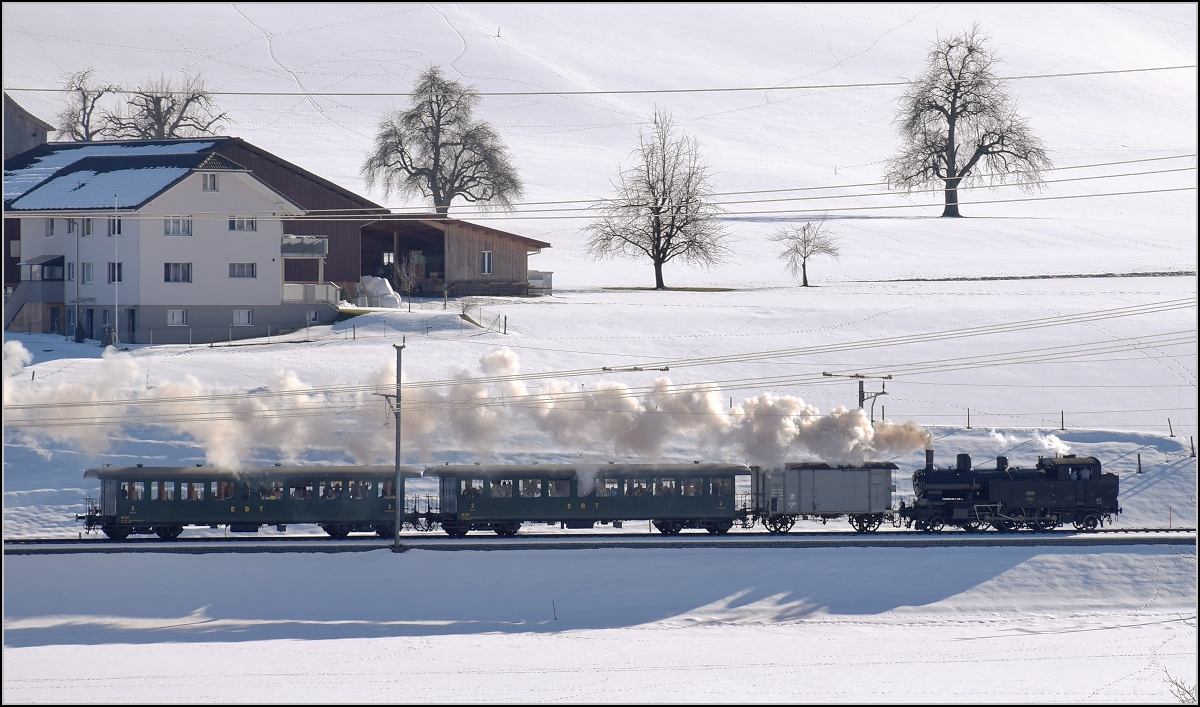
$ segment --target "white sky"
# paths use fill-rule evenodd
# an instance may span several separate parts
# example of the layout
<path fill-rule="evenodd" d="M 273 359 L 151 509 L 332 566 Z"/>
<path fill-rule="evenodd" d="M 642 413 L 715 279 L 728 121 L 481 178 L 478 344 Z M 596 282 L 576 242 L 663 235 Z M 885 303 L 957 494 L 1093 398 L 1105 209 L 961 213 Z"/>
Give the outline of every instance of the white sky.
<path fill-rule="evenodd" d="M 1066 170 L 1047 176 L 1104 178 L 1047 184 L 1038 201 L 978 203 L 1031 196 L 1012 188 L 976 191 L 964 199 L 965 220 L 938 220 L 939 207 L 837 213 L 845 205 L 933 204 L 937 196 L 828 198 L 878 189 L 817 190 L 814 201 L 726 205 L 761 220 L 730 221 L 736 255 L 710 271 L 668 264 L 667 285 L 735 287 L 736 292 L 629 292 L 601 288 L 652 284 L 649 263 L 586 260 L 580 218 L 535 219 L 531 213 L 482 222 L 553 243 L 530 267 L 554 271 L 554 298 L 482 301 L 482 319 L 508 318 L 508 334 L 465 329 L 439 303 L 367 315 L 313 332 L 315 342 L 227 348 L 140 347 L 104 362 L 98 349 L 38 335 L 5 334 L 5 402 L 159 395 L 168 390 L 266 392 L 387 381 L 397 335 L 406 333 L 405 380 L 444 381 L 484 372 L 484 356 L 507 346 L 533 392 L 573 386 L 716 383 L 726 408 L 763 395 L 796 397 L 824 412 L 856 404 L 856 382 L 821 372 L 889 374 L 886 418 L 928 428 L 941 464 L 960 451 L 1029 466 L 1057 440 L 1122 476 L 1122 525 L 1196 525 L 1196 277 L 1046 277 L 1196 271 L 1196 69 L 1014 81 L 1018 108 L 1046 143 L 1057 168 L 1166 157 L 1163 161 Z M 487 702 L 1170 702 L 1164 670 L 1196 682 L 1196 556 L 1193 548 L 902 550 L 629 550 L 241 556 L 135 555 L 4 558 L 4 702 Z M 15 89 L 59 86 L 64 73 L 94 65 L 101 80 L 125 83 L 200 70 L 223 91 L 401 91 L 428 62 L 441 63 L 484 91 L 585 90 L 890 82 L 917 73 L 930 40 L 979 20 L 1012 76 L 1196 64 L 1196 5 L 384 5 L 129 5 L 4 4 L 3 84 L 18 103 L 52 123 L 59 98 Z M 480 110 L 503 134 L 533 201 L 602 198 L 657 103 L 701 140 L 721 192 L 875 183 L 895 145 L 891 111 L 897 87 L 684 94 L 485 97 Z M 270 424 L 58 428 L 29 436 L 5 424 L 4 535 L 74 535 L 86 468 L 104 463 L 188 464 L 235 457 L 243 463 L 389 461 L 393 433 L 378 400 L 364 414 L 294 418 Z M 234 134 L 353 190 L 398 208 L 420 206 L 366 191 L 357 173 L 376 122 L 398 98 L 222 96 Z M 648 460 L 652 455 L 617 446 L 598 417 L 584 442 L 563 443 L 524 410 L 489 415 L 407 417 L 405 462 Z M 844 256 L 810 263 L 810 289 L 795 288 L 766 238 L 781 222 L 824 210 L 831 212 Z M 681 423 L 664 432 L 655 459 L 744 461 L 746 448 Z M 560 371 L 672 360 L 671 371 L 564 378 Z M 789 349 L 793 355 L 729 364 L 687 365 L 702 357 Z M 923 454 L 896 454 L 900 493 Z M 10 342 L 20 342 L 33 360 L 10 372 Z M 445 384 L 436 395 L 505 394 Z M 1079 315 L 1130 306 L 1130 317 Z M 916 277 L 973 278 L 940 282 L 887 282 Z M 977 326 L 993 333 L 947 339 Z M 913 343 L 866 346 L 901 335 Z M 1045 317 L 1053 327 L 1012 327 Z"/>

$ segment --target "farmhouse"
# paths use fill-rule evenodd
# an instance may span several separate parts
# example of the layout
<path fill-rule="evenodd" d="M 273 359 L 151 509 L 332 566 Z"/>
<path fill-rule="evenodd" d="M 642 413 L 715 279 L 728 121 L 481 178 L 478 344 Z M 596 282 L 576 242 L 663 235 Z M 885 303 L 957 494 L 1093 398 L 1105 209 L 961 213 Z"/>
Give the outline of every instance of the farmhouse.
<path fill-rule="evenodd" d="M 116 338 L 129 343 L 197 343 L 262 335 L 271 329 L 303 327 L 307 322 L 333 321 L 338 311 L 328 302 L 285 301 L 286 287 L 280 288 L 284 263 L 282 218 L 302 216 L 301 208 L 239 165 L 217 154 L 182 150 L 180 145 L 107 145 L 75 150 L 63 168 L 53 159 L 14 158 L 6 171 L 6 223 L 15 221 L 20 231 L 20 284 L 5 304 L 6 329 L 66 334 L 78 331 L 87 339 Z"/>
<path fill-rule="evenodd" d="M 359 280 L 365 275 L 393 277 L 393 264 L 410 259 L 423 265 L 417 293 L 454 296 L 478 294 L 519 295 L 549 292 L 549 274 L 529 270 L 528 257 L 551 244 L 438 214 L 392 214 L 389 210 L 237 137 L 201 138 L 45 143 L 5 161 L 6 300 L 5 326 L 66 333 L 69 300 L 45 300 L 47 285 L 20 288 L 16 285 L 47 273 L 38 271 L 32 258 L 61 255 L 67 264 L 67 251 L 44 252 L 44 223 L 34 221 L 53 211 L 60 219 L 85 218 L 97 211 L 133 210 L 148 219 L 148 202 L 135 206 L 118 193 L 122 205 L 99 204 L 80 210 L 65 202 L 32 208 L 34 200 L 20 201 L 25 194 L 33 195 L 52 177 L 60 185 L 77 171 L 95 171 L 96 164 L 79 162 L 101 157 L 145 159 L 154 156 L 200 175 L 203 166 L 248 176 L 290 204 L 289 208 L 267 208 L 254 212 L 262 229 L 276 217 L 281 231 L 273 261 L 281 267 L 273 283 L 281 292 L 279 304 L 305 305 L 304 316 L 317 309 L 317 321 L 325 321 L 341 299 L 354 299 Z M 233 214 L 213 213 L 213 194 L 191 193 L 199 200 L 178 204 L 179 213 L 195 221 L 228 219 Z M 231 337 L 263 335 L 267 325 L 285 326 L 277 321 L 256 320 L 255 329 L 225 331 Z M 204 332 L 193 332 L 193 341 L 208 341 L 222 329 L 206 318 Z M 22 303 L 41 302 L 45 307 L 31 307 L 21 316 Z M 104 314 L 93 306 L 101 322 L 88 330 L 102 331 Z M 208 297 L 209 289 L 198 287 L 191 291 L 198 297 Z M 128 336 L 150 337 L 143 326 Z M 286 325 L 295 326 L 294 313 L 290 307 Z M 105 162 L 104 169 L 117 170 L 118 162 Z M 192 301 L 198 306 L 212 303 L 205 298 Z M 267 270 L 260 270 L 257 278 L 264 283 Z M 60 305 L 59 319 L 55 320 L 54 307 Z M 137 307 L 128 297 L 124 306 Z M 129 170 L 149 169 L 140 165 Z"/>

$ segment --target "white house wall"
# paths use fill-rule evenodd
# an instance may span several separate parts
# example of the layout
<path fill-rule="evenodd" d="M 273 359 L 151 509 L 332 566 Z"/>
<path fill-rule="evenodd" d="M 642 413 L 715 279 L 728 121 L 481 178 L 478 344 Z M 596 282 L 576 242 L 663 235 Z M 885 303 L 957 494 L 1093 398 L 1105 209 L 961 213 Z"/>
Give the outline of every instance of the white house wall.
<path fill-rule="evenodd" d="M 138 290 L 146 304 L 167 305 L 243 305 L 248 307 L 280 304 L 282 289 L 282 262 L 280 251 L 283 232 L 280 215 L 288 206 L 248 174 L 219 172 L 218 191 L 202 191 L 202 173 L 196 172 L 148 204 L 138 214 L 141 261 L 138 270 Z M 165 263 L 192 263 L 192 283 L 164 282 L 163 267 Z M 164 236 L 163 220 L 169 217 L 189 217 L 192 221 L 192 236 Z M 229 263 L 256 263 L 255 278 L 229 278 Z M 256 218 L 256 231 L 230 231 L 229 217 Z"/>

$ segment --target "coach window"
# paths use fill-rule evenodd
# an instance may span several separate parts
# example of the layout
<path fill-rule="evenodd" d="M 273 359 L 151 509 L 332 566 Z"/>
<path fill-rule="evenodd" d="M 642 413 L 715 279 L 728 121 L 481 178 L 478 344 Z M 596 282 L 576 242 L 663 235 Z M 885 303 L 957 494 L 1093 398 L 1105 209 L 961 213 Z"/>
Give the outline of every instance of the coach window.
<path fill-rule="evenodd" d="M 293 483 L 290 488 L 290 498 L 293 500 L 309 500 L 312 496 L 313 482 L 303 482 L 301 483 Z"/>
<path fill-rule="evenodd" d="M 717 477 L 711 479 L 710 486 L 710 495 L 715 496 L 727 496 L 732 495 L 732 490 L 733 480 L 729 477 Z"/>
<path fill-rule="evenodd" d="M 361 481 L 353 480 L 348 483 L 348 498 L 356 500 L 361 500 L 367 498 L 370 492 L 371 486 L 371 482 L 367 481 Z"/>
<path fill-rule="evenodd" d="M 284 486 L 282 482 L 262 482 L 259 486 L 259 498 L 265 500 L 281 500 L 283 497 L 283 488 Z"/>
<path fill-rule="evenodd" d="M 204 482 L 184 482 L 181 497 L 187 500 L 203 500 L 205 495 Z"/>
<path fill-rule="evenodd" d="M 597 495 L 601 497 L 614 497 L 621 495 L 620 479 L 612 478 L 602 478 L 597 481 Z"/>
<path fill-rule="evenodd" d="M 229 500 L 234 498 L 235 492 L 235 486 L 234 482 L 219 481 L 217 482 L 211 482 L 210 489 L 213 499 L 218 500 Z"/>
<path fill-rule="evenodd" d="M 648 484 L 647 479 L 630 479 L 626 481 L 626 496 L 642 496 L 649 495 Z"/>
<path fill-rule="evenodd" d="M 391 480 L 386 480 L 379 487 L 381 496 L 384 498 L 395 498 L 395 482 Z"/>
<path fill-rule="evenodd" d="M 165 500 L 169 501 L 175 499 L 175 490 L 176 482 L 169 482 L 160 481 L 156 482 L 152 482 L 151 489 L 151 500 Z"/>
<path fill-rule="evenodd" d="M 334 500 L 340 498 L 343 486 L 342 481 L 322 481 L 320 484 L 320 496 L 325 499 Z"/>
<path fill-rule="evenodd" d="M 483 478 L 475 478 L 473 479 L 460 479 L 460 495 L 463 497 L 482 497 L 483 493 Z"/>
<path fill-rule="evenodd" d="M 569 479 L 550 479 L 548 482 L 547 496 L 552 497 L 566 497 L 570 495 L 570 485 L 571 483 Z"/>
<path fill-rule="evenodd" d="M 127 500 L 140 501 L 145 500 L 146 490 L 146 482 L 127 482 L 126 487 L 123 491 L 122 499 Z"/>
<path fill-rule="evenodd" d="M 681 481 L 680 487 L 682 496 L 698 496 L 702 495 L 703 487 L 703 482 L 701 478 L 686 478 Z"/>
<path fill-rule="evenodd" d="M 243 500 L 250 500 L 252 497 L 252 493 L 255 485 L 251 482 L 244 482 L 242 485 L 242 491 L 241 496 Z"/>
<path fill-rule="evenodd" d="M 502 480 L 495 480 L 491 482 L 490 489 L 490 494 L 492 498 L 512 498 L 513 482 L 509 478 Z"/>
<path fill-rule="evenodd" d="M 542 495 L 542 479 L 521 479 L 519 482 L 520 496 L 523 498 L 540 498 Z"/>
<path fill-rule="evenodd" d="M 676 479 L 668 477 L 660 477 L 655 480 L 654 491 L 654 495 L 659 496 L 671 496 L 676 495 Z"/>

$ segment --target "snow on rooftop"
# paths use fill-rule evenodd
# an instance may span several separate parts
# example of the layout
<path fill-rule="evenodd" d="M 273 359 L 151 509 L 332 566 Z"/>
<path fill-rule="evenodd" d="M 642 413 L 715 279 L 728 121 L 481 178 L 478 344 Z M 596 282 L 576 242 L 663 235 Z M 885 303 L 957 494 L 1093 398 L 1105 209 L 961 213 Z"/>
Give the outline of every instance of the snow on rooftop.
<path fill-rule="evenodd" d="M 11 204 L 10 210 L 129 208 L 136 208 L 164 189 L 188 174 L 192 170 L 182 167 L 158 167 L 133 169 L 99 173 L 89 170 L 83 170 L 60 176 L 38 187 Z"/>
<path fill-rule="evenodd" d="M 68 145 L 51 153 L 38 158 L 32 165 L 18 169 L 4 171 L 4 200 L 8 201 L 26 194 L 60 170 L 86 157 L 99 156 L 113 156 L 190 154 L 200 152 L 215 145 L 214 141 L 205 140 L 152 144 L 124 145 L 113 144 L 91 145 L 77 147 Z"/>

